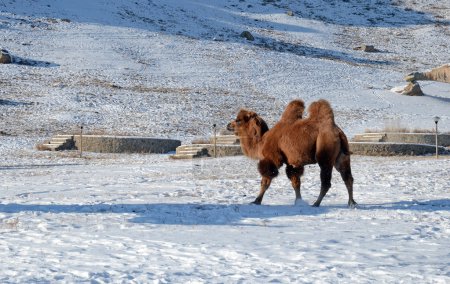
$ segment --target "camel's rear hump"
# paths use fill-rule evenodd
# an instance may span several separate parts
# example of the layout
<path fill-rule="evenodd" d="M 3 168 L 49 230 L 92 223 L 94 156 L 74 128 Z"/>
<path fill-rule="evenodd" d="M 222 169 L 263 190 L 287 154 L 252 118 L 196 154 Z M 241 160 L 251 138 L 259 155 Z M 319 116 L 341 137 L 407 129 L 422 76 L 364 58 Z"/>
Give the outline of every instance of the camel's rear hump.
<path fill-rule="evenodd" d="M 330 121 L 334 123 L 334 115 L 333 111 L 329 102 L 323 99 L 321 99 L 317 101 L 312 103 L 311 104 L 308 109 L 309 114 L 308 118 L 312 120 L 319 120 L 323 122 L 326 121 Z"/>

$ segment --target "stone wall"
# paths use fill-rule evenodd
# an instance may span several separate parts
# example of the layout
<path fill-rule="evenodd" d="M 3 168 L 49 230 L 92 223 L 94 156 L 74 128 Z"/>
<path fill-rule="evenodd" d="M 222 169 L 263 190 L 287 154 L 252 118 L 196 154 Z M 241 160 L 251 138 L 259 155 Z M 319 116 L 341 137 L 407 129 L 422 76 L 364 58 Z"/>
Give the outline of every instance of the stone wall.
<path fill-rule="evenodd" d="M 217 145 L 217 157 L 234 156 L 244 155 L 241 148 L 240 145 Z M 214 157 L 214 145 L 212 144 L 204 144 L 206 145 L 202 145 L 207 149 L 208 152 L 208 156 L 213 157 Z"/>
<path fill-rule="evenodd" d="M 119 136 L 86 135 L 82 135 L 82 145 L 83 151 L 89 152 L 108 153 L 165 153 L 175 151 L 177 147 L 181 145 L 181 141 L 177 140 L 143 137 Z M 80 135 L 74 135 L 75 147 L 80 151 L 81 143 L 81 139 Z"/>
<path fill-rule="evenodd" d="M 357 155 L 382 156 L 412 155 L 434 155 L 436 151 L 436 147 L 432 145 L 418 144 L 408 144 L 396 143 L 382 142 L 378 143 L 356 142 L 350 142 L 350 151 Z M 448 150 L 441 146 L 442 147 L 438 147 L 439 154 L 450 154 Z"/>
<path fill-rule="evenodd" d="M 431 133 L 385 133 L 385 138 L 384 136 L 383 142 L 410 143 L 417 144 L 424 144 L 435 145 L 435 134 Z M 438 134 L 438 145 L 446 147 L 450 146 L 450 134 Z"/>

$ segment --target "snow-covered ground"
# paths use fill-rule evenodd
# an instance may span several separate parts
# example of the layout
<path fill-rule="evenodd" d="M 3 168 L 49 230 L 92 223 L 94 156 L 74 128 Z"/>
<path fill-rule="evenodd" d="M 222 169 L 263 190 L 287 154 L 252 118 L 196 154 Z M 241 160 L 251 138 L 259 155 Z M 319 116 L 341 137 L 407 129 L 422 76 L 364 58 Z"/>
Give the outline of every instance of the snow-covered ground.
<path fill-rule="evenodd" d="M 74 152 L 55 153 L 34 151 L 35 144 L 57 133 L 74 133 L 82 123 L 89 133 L 120 134 L 177 138 L 188 144 L 193 138 L 208 138 L 213 122 L 223 127 L 242 106 L 258 111 L 272 126 L 290 99 L 301 98 L 308 104 L 320 98 L 328 99 L 335 109 L 337 122 L 350 137 L 365 130 L 396 126 L 414 129 L 434 129 L 433 116 L 440 115 L 439 130 L 450 131 L 450 83 L 419 82 L 425 93 L 424 97 L 406 97 L 390 91 L 394 87 L 404 85 L 403 77 L 411 71 L 421 71 L 450 62 L 450 5 L 446 1 L 416 0 L 391 1 L 191 0 L 143 1 L 0 0 L 0 45 L 14 56 L 16 64 L 0 65 L 0 247 L 0 283 L 52 282 L 156 282 L 166 283 L 205 282 L 246 283 L 267 282 L 448 283 L 450 279 L 450 159 L 429 157 L 381 158 L 354 156 L 355 198 L 360 205 L 356 210 L 346 208 L 347 194 L 342 181 L 335 176 L 332 188 L 319 209 L 310 207 L 319 192 L 318 166 L 307 167 L 302 186 L 305 204 L 293 206 L 294 194 L 287 179 L 281 175 L 273 183 L 261 206 L 247 205 L 258 192 L 259 180 L 255 162 L 242 157 L 173 162 L 167 155 L 130 155 L 88 154 L 80 160 Z M 352 49 L 363 44 L 372 44 L 382 52 L 366 53 Z M 255 41 L 248 41 L 238 35 L 246 29 L 255 36 Z"/>
<path fill-rule="evenodd" d="M 281 175 L 274 181 L 261 206 L 247 205 L 257 194 L 259 176 L 254 162 L 242 157 L 185 161 L 170 160 L 166 155 L 89 155 L 84 159 L 76 158 L 74 153 L 33 153 L 25 151 L 8 160 L 1 166 L 0 231 L 1 282 L 77 282 L 90 281 L 94 283 L 115 282 L 141 282 L 184 283 L 188 282 L 253 283 L 327 283 L 331 282 L 374 283 L 396 282 L 413 283 L 448 283 L 450 279 L 450 210 L 449 187 L 450 161 L 448 157 L 437 160 L 433 157 L 381 158 L 354 156 L 355 198 L 359 204 L 359 209 L 348 209 L 346 188 L 336 174 L 332 188 L 319 209 L 309 206 L 318 195 L 320 184 L 318 168 L 313 166 L 307 168 L 302 187 L 305 204 L 293 206 L 294 194 L 287 178 Z"/>

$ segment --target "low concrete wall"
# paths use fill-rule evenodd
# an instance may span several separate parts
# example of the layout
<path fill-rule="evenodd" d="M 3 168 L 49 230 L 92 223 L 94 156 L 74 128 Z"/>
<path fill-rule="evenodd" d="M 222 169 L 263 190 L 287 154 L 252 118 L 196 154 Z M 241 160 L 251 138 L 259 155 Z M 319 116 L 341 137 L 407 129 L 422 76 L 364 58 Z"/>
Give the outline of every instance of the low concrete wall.
<path fill-rule="evenodd" d="M 243 153 L 240 145 L 225 145 L 221 144 L 223 145 L 217 145 L 217 157 L 236 156 L 243 155 Z M 214 145 L 212 144 L 203 144 L 204 148 L 206 148 L 208 152 L 208 156 L 213 157 L 214 157 Z"/>
<path fill-rule="evenodd" d="M 86 135 L 82 135 L 82 145 L 83 151 L 89 152 L 108 153 L 165 153 L 175 151 L 177 147 L 181 145 L 181 141 L 177 140 L 143 137 L 121 136 Z M 81 140 L 80 135 L 74 135 L 75 147 L 79 150 L 81 146 Z"/>
<path fill-rule="evenodd" d="M 363 142 L 350 142 L 350 150 L 355 154 L 359 155 L 380 156 L 412 155 L 434 155 L 436 150 L 435 146 L 422 144 L 407 144 L 397 143 L 381 142 L 377 143 Z M 448 150 L 443 147 L 438 147 L 439 154 L 450 154 Z"/>
<path fill-rule="evenodd" d="M 435 134 L 431 133 L 385 133 L 386 136 L 384 137 L 383 142 L 391 142 L 420 144 L 424 144 L 435 145 Z M 446 147 L 450 145 L 450 134 L 438 134 L 438 145 Z"/>

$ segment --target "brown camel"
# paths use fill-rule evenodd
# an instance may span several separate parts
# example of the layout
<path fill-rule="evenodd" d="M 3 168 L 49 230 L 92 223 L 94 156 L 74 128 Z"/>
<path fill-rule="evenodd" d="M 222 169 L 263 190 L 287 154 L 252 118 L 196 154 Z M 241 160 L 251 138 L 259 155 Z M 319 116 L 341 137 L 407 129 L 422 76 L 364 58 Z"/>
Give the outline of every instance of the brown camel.
<path fill-rule="evenodd" d="M 254 112 L 248 110 L 242 109 L 238 114 L 236 119 L 227 126 L 228 130 L 233 131 L 240 139 L 241 147 L 245 155 L 253 159 L 258 160 L 265 159 L 261 151 L 266 140 L 269 129 L 265 121 Z M 294 100 L 288 104 L 279 121 L 271 130 L 271 136 L 282 133 L 279 129 L 281 129 L 287 125 L 295 122 L 296 120 L 301 119 L 305 108 L 303 100 Z M 296 200 L 301 199 L 300 190 L 300 179 L 303 172 L 303 168 L 295 168 L 287 164 L 286 169 L 286 175 L 290 180 L 296 195 Z M 277 159 L 283 162 L 285 161 L 284 154 L 279 151 L 277 153 Z"/>
<path fill-rule="evenodd" d="M 321 170 L 321 192 L 313 206 L 319 206 L 322 200 L 331 186 L 331 177 L 333 165 L 339 171 L 346 185 L 349 196 L 348 206 L 354 207 L 356 203 L 353 199 L 353 179 L 350 164 L 350 153 L 347 138 L 340 128 L 336 126 L 332 109 L 329 103 L 323 99 L 311 104 L 309 108 L 309 117 L 305 119 L 296 119 L 286 122 L 281 121 L 269 131 L 266 122 L 255 113 L 247 110 L 241 110 L 236 119 L 229 124 L 229 129 L 234 131 L 241 139 L 241 145 L 245 154 L 250 157 L 259 160 L 258 169 L 262 177 L 260 193 L 253 203 L 260 205 L 265 192 L 269 187 L 271 182 L 278 174 L 278 169 L 285 163 L 287 164 L 286 171 L 296 192 L 296 201 L 301 198 L 300 191 L 300 177 L 303 173 L 304 165 L 318 163 Z M 295 115 L 289 114 L 289 106 L 282 117 L 295 117 Z"/>

